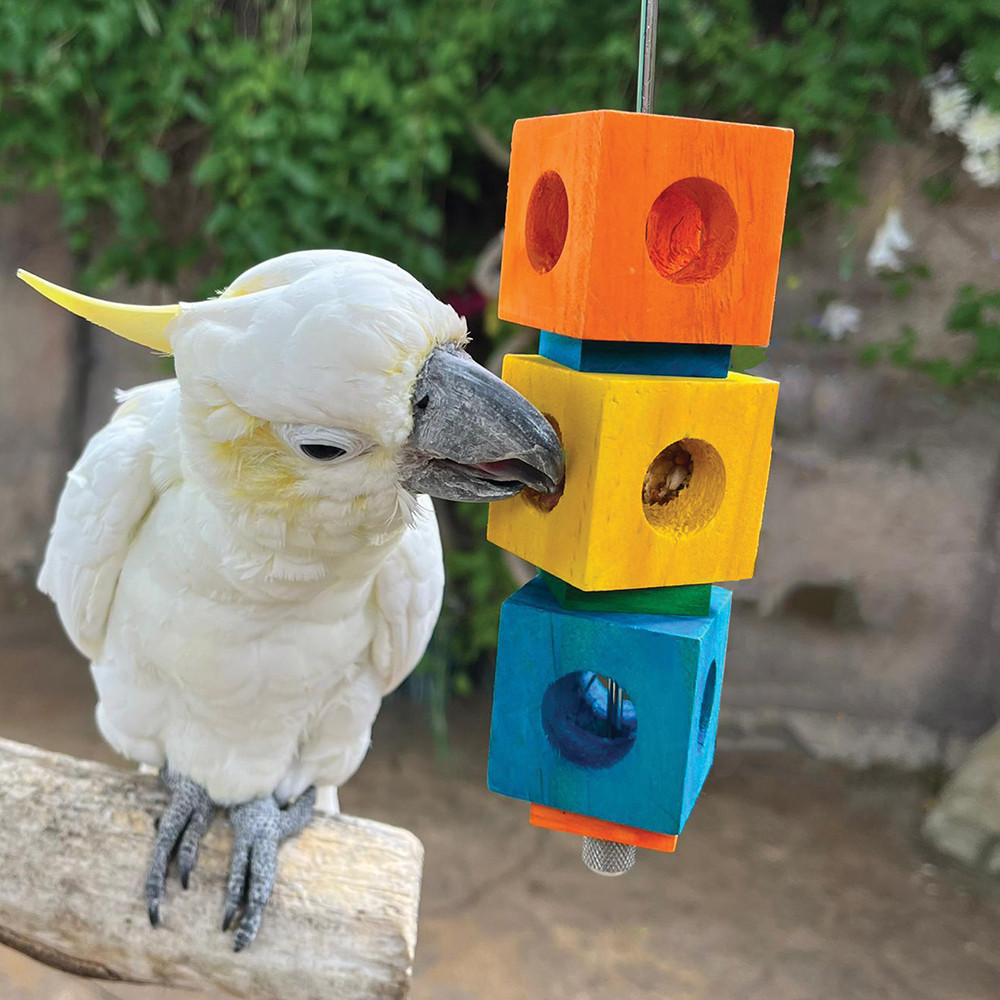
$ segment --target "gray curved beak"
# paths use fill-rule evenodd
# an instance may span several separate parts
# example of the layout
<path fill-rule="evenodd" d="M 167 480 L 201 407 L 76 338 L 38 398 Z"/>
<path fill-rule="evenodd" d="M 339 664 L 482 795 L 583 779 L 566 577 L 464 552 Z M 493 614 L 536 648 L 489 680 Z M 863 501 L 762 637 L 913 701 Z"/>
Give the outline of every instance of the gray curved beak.
<path fill-rule="evenodd" d="M 546 418 L 520 394 L 460 350 L 452 346 L 434 348 L 416 380 L 412 398 L 413 428 L 401 458 L 403 482 L 407 489 L 447 500 L 492 501 L 512 496 L 525 487 L 544 493 L 558 493 L 564 476 L 563 452 L 556 434 Z"/>

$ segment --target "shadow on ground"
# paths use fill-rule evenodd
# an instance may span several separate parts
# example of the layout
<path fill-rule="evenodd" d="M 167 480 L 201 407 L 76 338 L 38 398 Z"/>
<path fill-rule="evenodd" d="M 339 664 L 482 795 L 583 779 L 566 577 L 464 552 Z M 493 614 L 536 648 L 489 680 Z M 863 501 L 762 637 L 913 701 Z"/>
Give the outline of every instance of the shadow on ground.
<path fill-rule="evenodd" d="M 579 862 L 579 839 L 529 828 L 524 804 L 493 796 L 484 788 L 488 698 L 454 705 L 450 756 L 437 759 L 419 709 L 399 697 L 386 706 L 377 726 L 372 750 L 356 779 L 341 792 L 344 811 L 408 827 L 424 841 L 427 854 L 414 998 L 420 1000 L 819 1000 L 995 1000 L 1000 994 L 1000 895 L 995 884 L 939 865 L 917 840 L 916 829 L 931 792 L 927 777 L 875 772 L 856 773 L 794 755 L 721 753 L 674 857 L 642 852 L 632 875 L 611 881 L 590 875 Z M 25 588 L 0 591 L 0 735 L 61 751 L 114 762 L 92 723 L 93 695 L 85 665 L 67 647 L 50 606 Z M 11 951 L 0 950 L 0 999 L 13 1000 L 157 1000 L 194 994 L 94 983 L 53 972 Z"/>

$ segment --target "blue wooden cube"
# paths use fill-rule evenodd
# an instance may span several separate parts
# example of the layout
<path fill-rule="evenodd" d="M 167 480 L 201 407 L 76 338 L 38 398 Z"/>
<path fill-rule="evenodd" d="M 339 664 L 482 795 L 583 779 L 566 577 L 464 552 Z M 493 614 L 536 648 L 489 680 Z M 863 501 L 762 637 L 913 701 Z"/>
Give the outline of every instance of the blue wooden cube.
<path fill-rule="evenodd" d="M 704 782 L 713 759 L 732 594 L 713 586 L 709 616 L 689 617 L 565 610 L 540 579 L 535 579 L 509 598 L 502 607 L 491 732 L 488 783 L 493 792 L 657 833 L 680 834 Z M 614 680 L 624 694 L 608 697 Z"/>

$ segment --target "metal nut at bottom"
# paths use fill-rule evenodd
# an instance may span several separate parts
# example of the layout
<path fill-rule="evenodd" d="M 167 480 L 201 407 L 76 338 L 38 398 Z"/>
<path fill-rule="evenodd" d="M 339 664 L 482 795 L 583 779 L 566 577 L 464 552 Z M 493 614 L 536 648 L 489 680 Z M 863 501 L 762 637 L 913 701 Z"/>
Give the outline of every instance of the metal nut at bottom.
<path fill-rule="evenodd" d="M 596 874 L 612 877 L 622 875 L 633 868 L 636 858 L 636 847 L 609 840 L 590 837 L 583 837 L 582 858 L 584 864 Z"/>

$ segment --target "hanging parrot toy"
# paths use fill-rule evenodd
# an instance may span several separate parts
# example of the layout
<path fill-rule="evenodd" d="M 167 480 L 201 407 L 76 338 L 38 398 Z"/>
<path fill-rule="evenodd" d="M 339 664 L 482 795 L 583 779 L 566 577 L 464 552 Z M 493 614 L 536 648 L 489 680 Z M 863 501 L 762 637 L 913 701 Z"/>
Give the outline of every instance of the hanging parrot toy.
<path fill-rule="evenodd" d="M 633 867 L 638 847 L 672 854 L 713 763 L 732 596 L 715 582 L 752 577 L 762 522 L 778 386 L 769 380 L 729 370 L 733 345 L 762 348 L 769 341 L 793 140 L 789 129 L 651 115 L 657 0 L 644 0 L 636 113 L 593 111 L 520 120 L 514 125 L 498 310 L 501 319 L 541 329 L 539 355 L 506 357 L 503 375 L 557 426 L 566 455 L 565 487 L 550 495 L 523 493 L 492 505 L 487 538 L 538 567 L 541 573 L 505 602 L 501 611 L 488 775 L 491 790 L 530 803 L 530 824 L 582 836 L 582 860 L 599 875 L 621 875 Z"/>
<path fill-rule="evenodd" d="M 314 804 L 335 811 L 337 790 L 361 765 L 381 701 L 416 667 L 438 618 L 444 585 L 441 546 L 431 497 L 486 502 L 511 497 L 524 488 L 553 495 L 563 478 L 562 450 L 550 423 L 519 394 L 468 357 L 466 323 L 404 270 L 381 259 L 348 251 L 320 250 L 285 255 L 248 270 L 214 300 L 143 308 L 90 299 L 20 271 L 21 278 L 48 298 L 101 327 L 175 358 L 176 378 L 125 391 L 112 420 L 91 439 L 64 486 L 39 579 L 76 647 L 91 661 L 100 731 L 117 752 L 158 770 L 171 798 L 156 832 L 145 887 L 150 922 L 159 925 L 169 860 L 176 854 L 181 883 L 187 885 L 202 837 L 219 809 L 225 811 L 235 836 L 222 925 L 227 929 L 242 908 L 233 943 L 238 952 L 254 941 L 274 883 L 279 842 L 308 824 Z"/>

